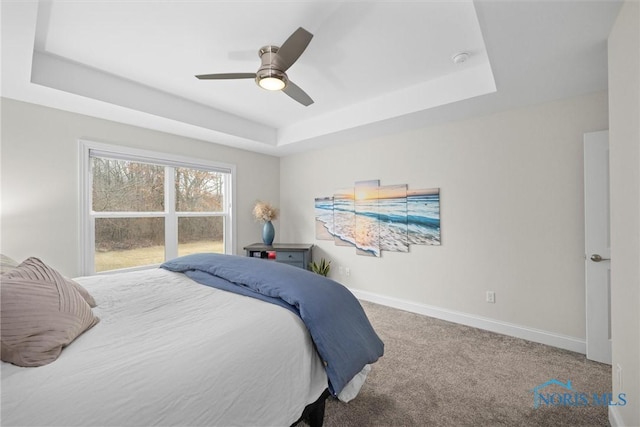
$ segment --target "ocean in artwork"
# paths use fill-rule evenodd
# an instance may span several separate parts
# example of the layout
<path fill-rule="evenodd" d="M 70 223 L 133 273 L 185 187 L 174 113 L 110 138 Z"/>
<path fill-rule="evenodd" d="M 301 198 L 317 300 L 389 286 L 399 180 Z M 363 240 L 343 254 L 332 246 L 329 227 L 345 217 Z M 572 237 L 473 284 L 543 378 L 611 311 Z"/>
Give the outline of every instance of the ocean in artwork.
<path fill-rule="evenodd" d="M 380 186 L 375 197 L 372 196 L 373 192 L 369 190 L 368 197 L 357 198 L 357 187 L 354 193 L 343 191 L 335 194 L 334 197 L 315 198 L 315 216 L 318 229 L 333 237 L 338 245 L 351 245 L 357 248 L 359 254 L 366 254 L 379 257 L 382 251 L 408 252 L 410 244 L 427 245 L 440 245 L 440 199 L 439 189 L 407 190 L 405 186 Z M 318 232 L 316 237 L 321 238 Z"/>
<path fill-rule="evenodd" d="M 427 189 L 425 190 L 415 190 L 407 192 L 407 218 L 409 243 L 414 244 L 437 245 L 441 245 L 440 220 L 440 194 L 439 189 Z"/>

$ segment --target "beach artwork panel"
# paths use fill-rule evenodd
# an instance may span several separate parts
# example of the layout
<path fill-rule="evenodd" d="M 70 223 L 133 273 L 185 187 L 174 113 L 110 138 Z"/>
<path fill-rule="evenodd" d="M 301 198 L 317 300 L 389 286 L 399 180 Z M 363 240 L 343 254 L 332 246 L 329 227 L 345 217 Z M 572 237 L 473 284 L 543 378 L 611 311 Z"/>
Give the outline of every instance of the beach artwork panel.
<path fill-rule="evenodd" d="M 354 192 L 355 220 L 355 244 L 358 255 L 369 256 L 380 256 L 380 224 L 378 218 L 379 207 L 378 209 L 379 199 L 378 193 L 380 180 L 356 181 Z"/>
<path fill-rule="evenodd" d="M 407 205 L 407 184 L 404 185 L 395 185 L 383 186 L 379 188 L 378 215 L 380 227 L 380 244 L 381 250 L 397 252 L 409 252 Z"/>
<path fill-rule="evenodd" d="M 353 188 L 338 190 L 331 196 L 315 198 L 316 239 L 321 240 L 333 240 L 337 246 L 354 246 L 358 255 L 380 257 L 383 251 L 402 252 L 409 252 L 410 245 L 441 245 L 440 210 L 440 188 L 433 188 L 410 190 L 406 184 L 381 186 L 379 180 L 356 181 Z"/>
<path fill-rule="evenodd" d="M 354 188 L 338 190 L 334 195 L 333 224 L 333 234 L 335 244 L 339 246 L 355 246 L 355 215 L 354 192 Z"/>
<path fill-rule="evenodd" d="M 409 244 L 431 245 L 441 245 L 440 224 L 440 188 L 434 188 L 432 189 L 413 190 L 407 192 L 408 228 Z"/>
<path fill-rule="evenodd" d="M 321 197 L 315 198 L 315 213 L 316 235 L 316 240 L 334 240 L 333 229 L 333 196 L 327 196 L 325 197 Z"/>

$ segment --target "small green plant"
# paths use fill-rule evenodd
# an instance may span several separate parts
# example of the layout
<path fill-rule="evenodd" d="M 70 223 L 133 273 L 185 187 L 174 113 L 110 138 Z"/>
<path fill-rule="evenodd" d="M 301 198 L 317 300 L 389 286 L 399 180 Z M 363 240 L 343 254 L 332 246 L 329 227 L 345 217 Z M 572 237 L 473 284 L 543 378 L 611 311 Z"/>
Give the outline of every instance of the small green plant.
<path fill-rule="evenodd" d="M 315 261 L 310 264 L 311 271 L 315 273 L 326 277 L 329 274 L 331 261 L 327 261 L 323 258 L 322 257 L 319 264 L 315 262 Z"/>

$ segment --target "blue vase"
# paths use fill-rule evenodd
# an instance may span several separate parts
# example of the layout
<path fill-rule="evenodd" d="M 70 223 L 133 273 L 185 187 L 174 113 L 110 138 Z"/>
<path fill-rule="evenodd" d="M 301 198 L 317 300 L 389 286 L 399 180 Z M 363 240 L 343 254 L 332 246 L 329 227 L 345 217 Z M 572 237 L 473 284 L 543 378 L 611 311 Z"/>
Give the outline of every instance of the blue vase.
<path fill-rule="evenodd" d="M 268 221 L 264 223 L 262 233 L 262 239 L 264 244 L 270 246 L 272 245 L 275 235 L 275 230 L 273 224 L 270 222 L 272 221 Z"/>

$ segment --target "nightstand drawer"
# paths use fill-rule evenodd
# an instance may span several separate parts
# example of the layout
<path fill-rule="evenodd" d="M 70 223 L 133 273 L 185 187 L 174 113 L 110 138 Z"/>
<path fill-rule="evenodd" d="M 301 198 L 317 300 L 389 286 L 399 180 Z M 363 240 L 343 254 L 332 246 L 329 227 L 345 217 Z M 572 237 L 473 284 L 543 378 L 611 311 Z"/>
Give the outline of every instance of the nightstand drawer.
<path fill-rule="evenodd" d="M 273 261 L 304 269 L 308 269 L 308 265 L 312 257 L 313 244 L 283 244 L 275 243 L 272 245 L 265 245 L 261 243 L 255 243 L 244 247 L 247 256 Z"/>
<path fill-rule="evenodd" d="M 304 253 L 300 251 L 276 251 L 276 261 L 280 262 L 295 263 L 302 263 L 304 258 Z"/>

